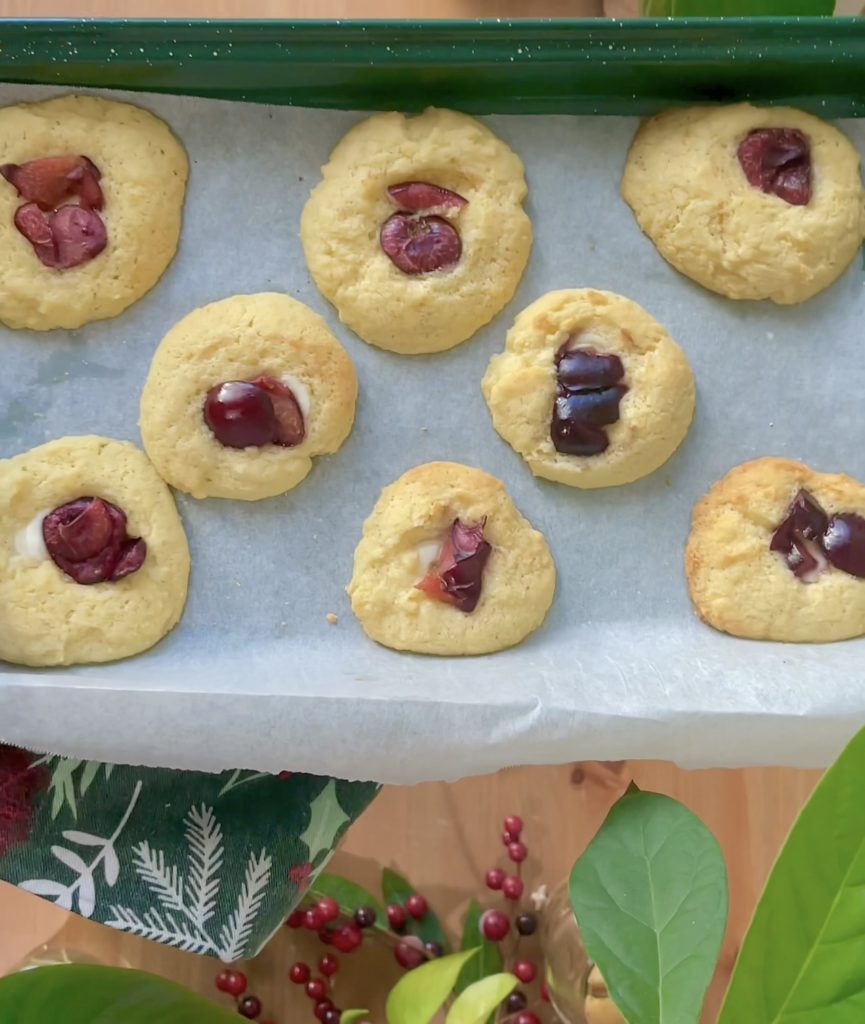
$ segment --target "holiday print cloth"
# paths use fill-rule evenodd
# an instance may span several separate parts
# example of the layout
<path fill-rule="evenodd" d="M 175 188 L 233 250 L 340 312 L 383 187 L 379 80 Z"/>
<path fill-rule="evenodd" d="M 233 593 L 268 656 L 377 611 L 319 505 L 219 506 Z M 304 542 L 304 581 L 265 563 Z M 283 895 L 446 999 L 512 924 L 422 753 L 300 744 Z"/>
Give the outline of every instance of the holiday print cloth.
<path fill-rule="evenodd" d="M 219 774 L 121 766 L 35 754 L 0 744 L 0 879 L 120 931 L 230 962 L 254 956 L 276 932 L 335 850 L 346 830 L 376 796 L 378 785 L 283 772 L 278 776 L 239 770 Z"/>

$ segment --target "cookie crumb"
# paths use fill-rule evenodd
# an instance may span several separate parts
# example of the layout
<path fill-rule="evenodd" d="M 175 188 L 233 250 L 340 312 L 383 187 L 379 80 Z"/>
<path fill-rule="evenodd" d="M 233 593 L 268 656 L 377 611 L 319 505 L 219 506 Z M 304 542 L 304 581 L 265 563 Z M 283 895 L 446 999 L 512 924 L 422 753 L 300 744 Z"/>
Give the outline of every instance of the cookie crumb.
<path fill-rule="evenodd" d="M 328 612 L 325 617 L 328 623 L 332 625 L 337 624 L 338 620 L 338 616 L 332 612 Z"/>

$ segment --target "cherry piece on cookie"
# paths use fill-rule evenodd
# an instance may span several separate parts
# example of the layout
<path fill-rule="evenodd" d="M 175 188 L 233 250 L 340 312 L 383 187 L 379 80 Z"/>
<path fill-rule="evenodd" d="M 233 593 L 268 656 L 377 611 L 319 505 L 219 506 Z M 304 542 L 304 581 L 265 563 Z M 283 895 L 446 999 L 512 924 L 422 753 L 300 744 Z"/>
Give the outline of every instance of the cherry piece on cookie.
<path fill-rule="evenodd" d="M 425 182 L 417 181 L 408 181 L 388 186 L 387 195 L 400 211 L 413 213 L 440 210 L 454 211 L 464 207 L 469 202 L 462 196 L 446 188 Z"/>
<path fill-rule="evenodd" d="M 228 381 L 214 386 L 207 393 L 204 405 L 204 420 L 218 441 L 226 447 L 238 448 L 259 447 L 271 443 L 286 447 L 296 446 L 305 438 L 305 428 L 302 412 L 291 389 L 274 378 L 262 375 L 251 381 Z"/>
<path fill-rule="evenodd" d="M 104 199 L 99 182 L 102 173 L 86 155 L 38 158 L 22 165 L 8 164 L 0 166 L 0 174 L 18 190 L 19 196 L 29 202 L 35 202 L 44 212 L 55 210 L 65 200 L 76 197 L 82 206 L 92 210 L 102 210 Z"/>
<path fill-rule="evenodd" d="M 417 275 L 450 268 L 459 261 L 462 251 L 462 244 L 458 231 L 445 219 L 438 216 L 413 216 L 402 212 L 394 214 L 384 222 L 380 234 L 380 244 L 383 251 L 400 270 L 409 275 Z"/>
<path fill-rule="evenodd" d="M 794 575 L 805 583 L 814 582 L 826 567 L 827 561 L 821 545 L 821 538 L 829 520 L 824 510 L 806 490 L 802 489 L 797 493 L 790 506 L 787 515 L 775 531 L 770 542 L 770 550 L 781 554 Z"/>
<path fill-rule="evenodd" d="M 797 129 L 779 128 L 763 128 L 750 131 L 740 143 L 737 152 L 738 160 L 749 183 L 764 192 L 773 194 L 792 205 L 807 205 L 811 197 L 811 163 L 810 144 L 806 135 Z"/>
<path fill-rule="evenodd" d="M 842 513 L 833 516 L 829 521 L 822 538 L 822 546 L 828 559 L 832 565 L 850 575 L 861 578 L 865 577 L 865 518 L 855 513 Z"/>
<path fill-rule="evenodd" d="M 483 539 L 486 516 L 476 524 L 463 523 L 459 518 L 455 519 L 437 557 L 422 580 L 417 584 L 417 588 L 437 600 L 455 605 L 461 611 L 469 613 L 475 609 L 481 596 L 482 574 L 492 549 L 490 544 Z"/>
<path fill-rule="evenodd" d="M 84 497 L 56 508 L 44 518 L 42 526 L 43 538 L 52 561 L 67 575 L 79 584 L 87 585 L 108 581 L 116 581 L 137 571 L 146 559 L 147 547 L 144 539 L 128 537 L 126 526 L 126 515 L 121 509 L 99 498 Z"/>
<path fill-rule="evenodd" d="M 597 455 L 605 451 L 609 443 L 604 427 L 617 422 L 620 417 L 619 404 L 629 388 L 620 382 L 624 374 L 624 368 L 619 357 L 612 354 L 599 353 L 590 348 L 571 348 L 573 338 L 569 338 L 559 349 L 555 356 L 557 387 L 550 432 L 555 449 L 564 454 L 587 456 Z"/>

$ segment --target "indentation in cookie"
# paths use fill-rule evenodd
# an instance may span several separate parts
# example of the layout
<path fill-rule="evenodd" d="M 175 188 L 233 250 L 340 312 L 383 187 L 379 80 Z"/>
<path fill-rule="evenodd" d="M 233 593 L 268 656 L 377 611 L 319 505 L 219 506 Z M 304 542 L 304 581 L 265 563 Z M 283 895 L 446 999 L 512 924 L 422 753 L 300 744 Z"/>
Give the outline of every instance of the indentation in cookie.
<path fill-rule="evenodd" d="M 564 454 L 587 456 L 600 454 L 608 448 L 609 441 L 604 427 L 617 422 L 620 416 L 619 403 L 629 388 L 622 381 L 624 368 L 620 358 L 613 354 L 600 353 L 589 347 L 574 348 L 575 336 L 571 336 L 556 352 L 556 396 L 554 401 L 550 433 L 555 449 Z"/>
<path fill-rule="evenodd" d="M 786 517 L 774 532 L 770 544 L 770 549 L 782 555 L 794 575 L 804 583 L 814 583 L 830 564 L 854 577 L 865 577 L 865 518 L 855 513 L 840 513 L 830 517 L 807 490 L 801 489 L 791 503 Z"/>
<path fill-rule="evenodd" d="M 806 135 L 798 129 L 786 128 L 761 128 L 749 131 L 739 144 L 737 151 L 738 160 L 749 183 L 764 192 L 773 194 L 792 205 L 807 205 L 811 197 L 811 162 L 810 143 Z"/>
<path fill-rule="evenodd" d="M 48 553 L 52 560 L 63 572 L 77 583 L 85 585 L 118 580 L 135 572 L 142 566 L 148 550 L 144 539 L 129 537 L 126 528 L 126 514 L 118 507 L 98 497 L 83 497 L 58 507 L 47 514 L 42 525 L 43 537 Z"/>
<path fill-rule="evenodd" d="M 454 520 L 436 558 L 421 581 L 417 584 L 417 588 L 436 600 L 452 604 L 465 613 L 473 612 L 481 597 L 483 571 L 492 550 L 491 546 L 484 538 L 485 516 L 479 522 L 472 524 L 462 522 L 458 517 Z"/>
<path fill-rule="evenodd" d="M 204 420 L 221 445 L 234 448 L 260 447 L 269 443 L 291 448 L 301 443 L 305 436 L 304 416 L 299 403 L 289 385 L 263 374 L 250 381 L 229 381 L 218 384 L 208 390 L 204 404 Z"/>

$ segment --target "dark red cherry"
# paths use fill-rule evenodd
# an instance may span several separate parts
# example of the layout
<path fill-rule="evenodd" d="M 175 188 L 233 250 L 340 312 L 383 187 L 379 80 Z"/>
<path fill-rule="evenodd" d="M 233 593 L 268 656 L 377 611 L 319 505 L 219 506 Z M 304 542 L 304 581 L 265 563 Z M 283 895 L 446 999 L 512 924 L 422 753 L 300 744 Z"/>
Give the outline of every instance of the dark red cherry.
<path fill-rule="evenodd" d="M 107 233 L 104 224 L 98 214 L 81 206 L 64 205 L 53 213 L 44 214 L 35 203 L 28 203 L 18 209 L 14 217 L 15 226 L 30 242 L 39 260 L 46 266 L 57 269 L 68 269 L 86 262 L 102 252 L 107 243 Z"/>
<path fill-rule="evenodd" d="M 831 517 L 822 539 L 824 549 L 827 557 L 833 566 L 855 577 L 865 577 L 865 518 L 855 513 L 842 513 Z"/>
<path fill-rule="evenodd" d="M 616 384 L 624 375 L 624 369 L 620 358 L 613 354 L 599 353 L 590 348 L 570 348 L 573 339 L 569 339 L 557 352 L 555 358 L 558 382 L 565 388 L 572 390 L 588 388 L 602 388 Z"/>
<path fill-rule="evenodd" d="M 273 443 L 287 447 L 293 447 L 302 442 L 305 436 L 305 426 L 302 411 L 290 387 L 275 379 L 267 376 L 259 376 L 250 383 L 266 391 L 272 403 L 276 420 L 276 431 Z"/>
<path fill-rule="evenodd" d="M 207 393 L 204 405 L 205 422 L 220 443 L 227 447 L 244 448 L 272 443 L 276 435 L 277 425 L 273 403 L 267 391 L 256 385 L 245 381 L 229 381 L 214 386 Z"/>
<path fill-rule="evenodd" d="M 0 166 L 0 174 L 15 187 L 20 197 L 36 204 L 44 211 L 54 210 L 65 200 L 77 196 L 82 206 L 95 210 L 102 209 L 104 200 L 99 182 L 102 174 L 89 158 L 80 155 L 37 158 L 22 165 L 8 164 Z"/>
<path fill-rule="evenodd" d="M 435 561 L 417 587 L 435 599 L 455 605 L 461 611 L 469 613 L 474 610 L 481 596 L 483 570 L 492 550 L 491 546 L 483 537 L 486 518 L 475 524 L 465 524 L 459 518 L 455 519 Z"/>
<path fill-rule="evenodd" d="M 462 250 L 462 243 L 456 228 L 440 216 L 414 216 L 404 213 L 395 213 L 384 222 L 380 234 L 380 244 L 383 251 L 400 270 L 409 275 L 416 275 L 450 268 L 459 261 Z"/>
<path fill-rule="evenodd" d="M 423 212 L 435 209 L 455 210 L 467 205 L 467 200 L 457 193 L 437 185 L 419 181 L 408 181 L 389 186 L 387 190 L 388 198 L 403 212 Z"/>
<path fill-rule="evenodd" d="M 144 562 L 147 552 L 146 542 L 142 539 L 129 537 L 126 530 L 126 517 L 122 510 L 100 498 L 84 497 L 54 509 L 43 519 L 42 534 L 50 557 L 63 572 L 78 583 L 84 585 L 117 580 L 138 570 Z"/>
<path fill-rule="evenodd" d="M 780 553 L 793 573 L 804 582 L 813 582 L 824 568 L 826 563 L 821 548 L 821 538 L 829 520 L 826 513 L 809 492 L 803 489 L 797 493 L 788 509 L 787 515 L 774 532 L 770 544 L 770 550 Z"/>
<path fill-rule="evenodd" d="M 807 205 L 811 196 L 811 160 L 809 140 L 800 130 L 786 128 L 761 128 L 749 132 L 738 146 L 737 154 L 740 165 L 749 183 L 764 192 L 773 194 L 793 205 Z"/>

